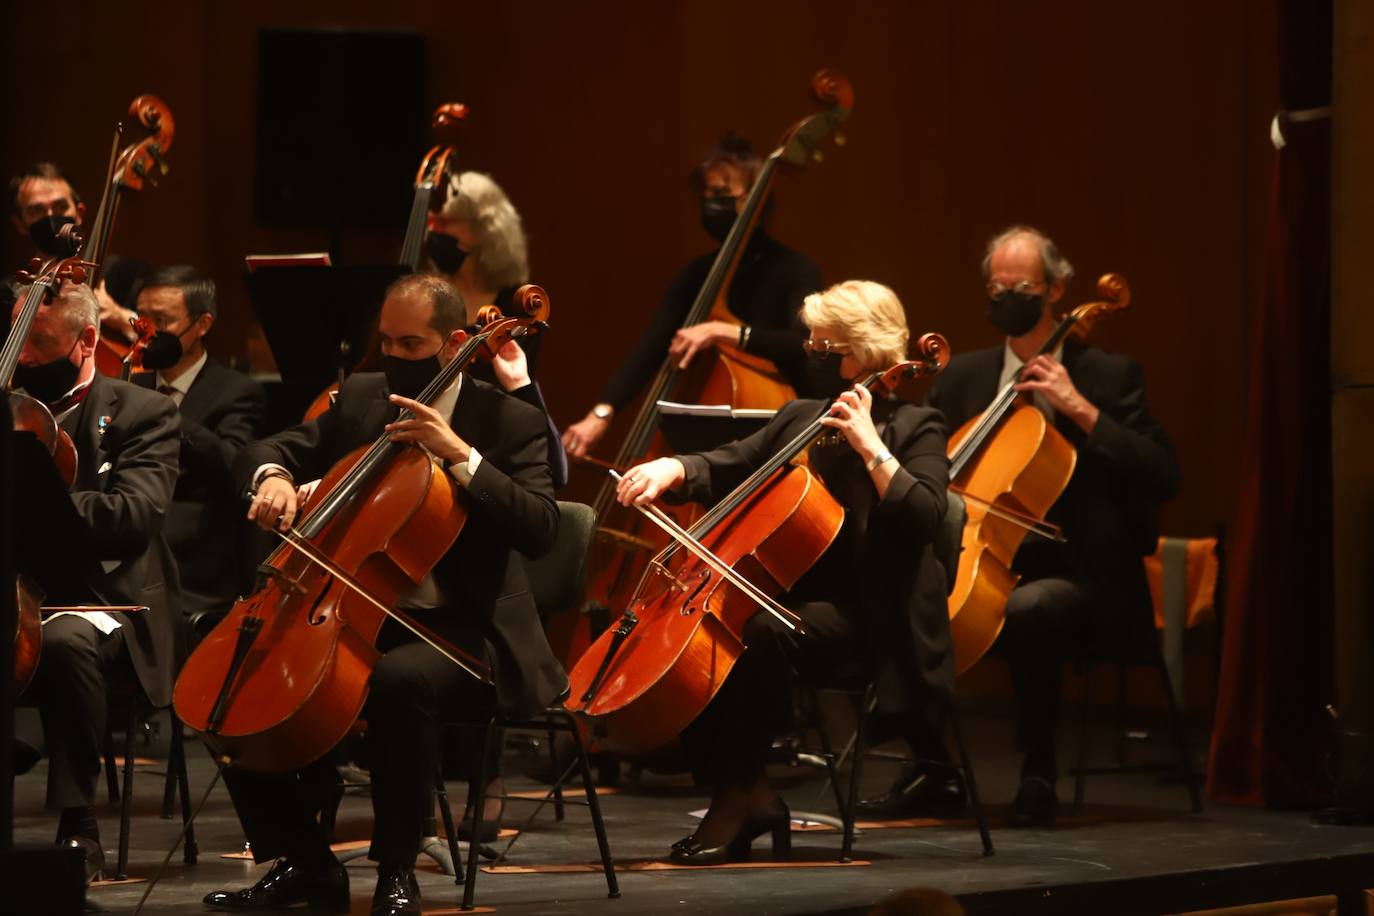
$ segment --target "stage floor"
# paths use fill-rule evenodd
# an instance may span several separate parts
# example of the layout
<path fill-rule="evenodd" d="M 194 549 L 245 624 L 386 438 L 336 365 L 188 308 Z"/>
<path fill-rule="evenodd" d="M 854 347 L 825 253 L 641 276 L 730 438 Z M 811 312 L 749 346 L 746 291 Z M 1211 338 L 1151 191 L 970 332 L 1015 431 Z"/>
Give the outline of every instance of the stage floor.
<path fill-rule="evenodd" d="M 1190 815 L 1182 785 L 1158 785 L 1153 775 L 1092 776 L 1088 784 L 1088 808 L 1076 819 L 1067 805 L 1057 829 L 1012 831 L 1003 826 L 1006 805 L 1015 791 L 1016 761 L 1010 750 L 1010 722 L 985 715 L 967 721 L 980 786 L 991 817 L 996 854 L 984 859 L 973 823 L 864 830 L 856 841 L 854 864 L 838 865 L 839 832 L 794 832 L 791 867 L 658 870 L 646 866 L 666 855 L 668 844 L 690 832 L 706 800 L 678 777 L 654 777 L 603 797 L 603 810 L 622 891 L 620 900 L 608 900 L 599 867 L 580 872 L 480 873 L 476 904 L 510 914 L 788 913 L 864 912 L 872 903 L 901 889 L 928 885 L 962 897 L 969 912 L 1163 912 L 1214 906 L 1254 889 L 1255 900 L 1318 893 L 1336 875 L 1374 887 L 1374 829 L 1313 826 L 1305 813 L 1210 807 L 1201 815 Z M 267 867 L 221 856 L 242 850 L 243 838 L 222 784 L 216 787 L 195 825 L 200 851 L 199 865 L 186 867 L 178 851 L 143 911 L 149 915 L 204 912 L 199 899 L 212 889 L 250 885 Z M 598 861 L 587 809 L 570 805 L 566 822 L 556 824 L 548 807 L 515 845 L 505 865 L 535 869 Z M 138 879 L 152 876 L 181 823 L 159 819 L 162 763 L 141 767 L 136 782 L 130 875 Z M 50 843 L 56 820 L 42 811 L 45 763 L 17 782 L 17 843 Z M 820 770 L 779 767 L 775 775 L 793 809 L 835 814 Z M 419 876 L 427 913 L 456 910 L 462 890 L 423 857 Z M 92 887 L 89 898 L 111 913 L 132 913 L 146 883 Z M 365 839 L 370 817 L 368 797 L 349 794 L 340 812 L 340 839 Z M 350 865 L 355 915 L 367 911 L 375 874 L 365 858 Z M 188 745 L 192 799 L 199 800 L 214 771 L 207 755 L 192 741 Z M 101 826 L 111 868 L 118 841 L 118 807 L 101 805 Z M 892 778 L 893 764 L 875 760 L 867 766 L 867 787 L 878 791 Z M 529 806 L 512 804 L 507 811 L 507 825 L 523 820 Z M 513 778 L 511 791 L 538 789 L 527 779 Z M 1066 777 L 1059 784 L 1060 799 L 1071 800 L 1072 782 Z M 755 859 L 768 859 L 767 839 L 759 840 Z M 1163 757 L 1166 745 L 1135 753 Z M 462 799 L 462 784 L 452 783 L 451 798 Z"/>

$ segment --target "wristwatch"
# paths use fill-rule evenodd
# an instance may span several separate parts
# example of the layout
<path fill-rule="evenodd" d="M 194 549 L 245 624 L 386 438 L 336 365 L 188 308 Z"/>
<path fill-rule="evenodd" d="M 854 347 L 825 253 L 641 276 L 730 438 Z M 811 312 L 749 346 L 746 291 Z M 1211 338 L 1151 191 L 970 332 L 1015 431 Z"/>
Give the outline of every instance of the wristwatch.
<path fill-rule="evenodd" d="M 884 448 L 876 454 L 866 463 L 865 468 L 870 473 L 887 461 L 894 457 L 890 451 Z"/>
<path fill-rule="evenodd" d="M 598 403 L 593 407 L 591 412 L 594 417 L 601 420 L 606 421 L 610 420 L 614 413 L 614 408 L 609 403 Z"/>

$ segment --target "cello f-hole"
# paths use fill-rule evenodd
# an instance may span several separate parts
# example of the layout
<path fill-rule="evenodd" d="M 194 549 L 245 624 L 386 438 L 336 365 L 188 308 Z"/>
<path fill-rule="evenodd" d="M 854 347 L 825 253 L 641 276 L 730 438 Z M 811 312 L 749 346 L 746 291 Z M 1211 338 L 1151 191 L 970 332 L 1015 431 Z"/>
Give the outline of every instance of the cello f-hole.
<path fill-rule="evenodd" d="M 326 597 L 332 593 L 334 584 L 334 577 L 330 575 L 316 600 L 311 606 L 307 619 L 307 623 L 315 627 L 324 623 L 330 618 L 330 612 L 328 608 L 320 609 Z"/>

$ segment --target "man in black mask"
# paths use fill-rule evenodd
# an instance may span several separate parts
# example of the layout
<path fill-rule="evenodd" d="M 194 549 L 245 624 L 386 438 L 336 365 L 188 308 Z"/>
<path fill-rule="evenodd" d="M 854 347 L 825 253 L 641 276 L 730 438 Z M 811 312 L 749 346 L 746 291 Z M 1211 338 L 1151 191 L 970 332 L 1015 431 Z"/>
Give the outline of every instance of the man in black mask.
<path fill-rule="evenodd" d="M 179 565 L 183 598 L 182 613 L 193 620 L 225 613 L 242 590 L 245 577 L 238 561 L 243 554 L 244 525 L 230 471 L 239 451 L 258 436 L 265 409 L 266 395 L 259 384 L 208 356 L 203 342 L 217 316 L 215 282 L 190 266 L 174 265 L 150 271 L 137 297 L 138 312 L 158 330 L 144 355 L 144 367 L 157 370 L 138 373 L 130 381 L 169 396 L 177 405 L 181 420 L 180 467 L 173 504 L 167 517 L 165 534 Z"/>
<path fill-rule="evenodd" d="M 93 805 L 107 718 L 106 684 L 136 679 L 154 707 L 170 705 L 177 629 L 173 615 L 177 602 L 176 565 L 161 534 L 177 475 L 178 420 L 175 408 L 165 397 L 96 372 L 94 359 L 98 306 L 90 287 L 66 281 L 51 304 L 41 306 L 20 355 L 13 385 L 48 405 L 59 425 L 71 435 L 77 450 L 78 472 L 70 497 L 106 574 L 95 581 L 75 562 L 70 578 L 42 582 L 48 604 L 90 603 L 147 606 L 148 612 L 128 614 L 87 613 L 55 615 L 44 622 L 41 661 L 25 700 L 38 706 L 49 755 L 47 807 L 61 812 L 57 839 L 84 849 L 91 873 L 98 872 L 103 860 Z M 17 758 L 29 765 L 43 739 L 26 730 L 16 729 Z"/>
<path fill-rule="evenodd" d="M 769 200 L 726 293 L 728 308 L 738 321 L 708 321 L 684 327 L 687 315 L 715 260 L 718 248 L 691 260 L 671 281 L 647 329 L 602 391 L 598 401 L 584 418 L 565 429 L 562 443 L 572 458 L 585 457 L 605 434 L 613 415 L 636 397 L 670 355 L 685 369 L 698 355 L 727 342 L 773 363 L 800 397 L 825 397 L 837 394 L 842 386 L 834 365 L 809 363 L 801 345 L 807 333 L 798 316 L 804 296 L 821 289 L 820 270 L 811 260 L 770 237 L 765 226 L 772 206 Z M 728 133 L 688 178 L 699 207 L 702 228 L 718 246 L 724 241 L 763 165 L 744 138 Z"/>
<path fill-rule="evenodd" d="M 38 162 L 11 178 L 9 186 L 12 206 L 11 221 L 17 233 L 27 239 L 31 249 L 24 258 L 37 257 L 67 256 L 58 240 L 58 231 L 65 225 L 83 226 L 87 209 L 79 194 L 53 162 Z M 130 323 L 144 265 L 136 260 L 109 255 L 104 265 L 102 281 L 96 290 L 102 329 L 128 341 L 136 339 Z M 8 274 L 0 287 L 0 305 L 7 315 L 16 298 L 16 283 Z"/>
<path fill-rule="evenodd" d="M 493 667 L 495 688 L 479 683 L 434 649 L 392 623 L 382 627 L 364 718 L 368 721 L 374 822 L 370 856 L 379 863 L 372 913 L 384 916 L 421 912 L 413 868 L 431 807 L 440 722 L 485 723 L 496 709 L 524 715 L 543 708 L 567 689 L 567 677 L 549 649 L 517 551 L 533 557 L 552 548 L 559 523 L 549 465 L 545 418 L 538 409 L 476 378 L 462 375 L 428 407 L 413 400 L 457 354 L 465 338 L 464 301 L 450 281 L 433 275 L 410 275 L 392 284 L 382 305 L 378 329 L 384 372 L 356 372 L 344 383 L 337 400 L 322 416 L 245 448 L 236 463 L 235 478 L 241 490 L 252 493 L 247 518 L 266 528 L 287 529 L 299 514 L 297 483 L 319 478 L 350 451 L 381 436 L 424 447 L 466 493 L 469 515 L 458 539 L 432 572 L 398 602 L 424 625 Z M 278 860 L 274 868 L 252 888 L 208 894 L 207 906 L 234 911 L 270 910 L 304 901 L 325 912 L 349 912 L 348 873 L 332 854 L 311 805 L 321 781 L 331 786 L 336 780 L 328 755 L 297 774 L 259 774 L 229 766 L 224 776 L 257 861 Z M 464 747 L 468 769 L 480 764 L 480 747 Z M 414 411 L 414 419 L 397 421 L 401 408 Z"/>
<path fill-rule="evenodd" d="M 1007 603 L 1005 624 L 995 648 L 1008 660 L 1018 709 L 1018 739 L 1025 756 L 1010 824 L 1017 826 L 1052 825 L 1057 811 L 1055 740 L 1061 669 L 1071 642 L 1085 638 L 1134 645 L 1154 637 L 1152 607 L 1141 559 L 1156 549 L 1159 507 L 1176 492 L 1179 473 L 1171 441 L 1147 410 L 1142 370 L 1133 360 L 1070 339 L 1051 354 L 1039 353 L 1057 325 L 1054 305 L 1060 301 L 1074 270 L 1048 237 L 1031 227 L 1014 226 L 990 240 L 983 263 L 987 318 L 1005 338 L 999 346 L 956 355 L 931 389 L 929 403 L 943 411 L 952 431 L 984 412 L 1003 386 L 1019 379 L 1015 388 L 1048 418 L 1078 453 L 1070 483 L 1047 517 L 1063 529 L 1067 545 L 1028 536 L 1012 563 L 1020 578 Z M 908 767 L 886 795 L 860 803 L 865 816 L 910 816 L 962 804 L 963 788 L 951 773 L 928 767 Z"/>

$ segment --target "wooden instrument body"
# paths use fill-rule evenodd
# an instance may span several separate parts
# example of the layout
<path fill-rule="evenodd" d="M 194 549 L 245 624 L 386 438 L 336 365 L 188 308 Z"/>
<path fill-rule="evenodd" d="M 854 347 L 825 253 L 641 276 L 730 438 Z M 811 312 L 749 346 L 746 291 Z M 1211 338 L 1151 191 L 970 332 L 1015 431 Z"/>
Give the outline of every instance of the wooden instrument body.
<path fill-rule="evenodd" d="M 42 646 L 41 611 L 41 597 L 36 587 L 21 575 L 16 578 L 16 628 L 14 640 L 14 678 L 15 696 L 21 695 L 29 685 L 38 667 Z"/>
<path fill-rule="evenodd" d="M 350 729 L 366 699 L 371 672 L 379 655 L 374 645 L 386 614 L 289 546 L 273 565 L 278 571 L 261 590 L 241 600 L 189 656 L 173 692 L 176 712 L 189 727 L 200 731 L 215 754 L 253 771 L 280 772 L 299 768 L 327 753 Z M 365 483 L 351 502 L 311 543 L 388 607 L 426 576 L 456 541 L 466 518 L 456 483 L 423 450 L 405 447 L 373 481 Z M 245 618 L 252 616 L 265 621 L 230 689 L 227 713 L 212 733 L 206 730 Z M 368 449 L 362 446 L 335 465 L 314 492 L 306 509 L 326 498 Z"/>
<path fill-rule="evenodd" d="M 70 435 L 58 425 L 48 406 L 23 392 L 9 391 L 8 396 L 14 431 L 33 433 L 52 457 L 60 477 L 69 488 L 74 484 L 78 466 L 78 457 L 74 443 Z"/>
<path fill-rule="evenodd" d="M 666 570 L 655 569 L 639 591 L 633 606 L 639 622 L 626 639 L 593 698 L 584 706 L 581 699 L 594 679 L 615 635 L 612 630 L 602 634 L 572 669 L 570 707 L 588 722 L 594 745 L 606 751 L 637 754 L 651 752 L 673 741 L 715 696 L 745 646 L 741 636 L 745 623 L 760 609 L 756 602 L 690 553 L 681 550 L 669 558 Z M 789 467 L 775 476 L 702 537 L 702 544 L 772 598 L 786 591 L 814 564 L 838 535 L 845 512 L 806 467 Z"/>
<path fill-rule="evenodd" d="M 967 670 L 992 646 L 1003 626 L 1007 601 L 1019 578 L 1010 568 L 1027 530 L 1024 525 L 992 513 L 989 507 L 1025 517 L 1042 519 L 1067 486 L 1076 465 L 1077 452 L 1037 408 L 1021 405 L 1012 410 L 978 455 L 970 461 L 953 484 L 973 499 L 965 499 L 967 513 L 957 574 L 949 602 L 956 674 Z M 948 450 L 951 455 L 979 420 L 974 417 L 951 437 Z"/>

